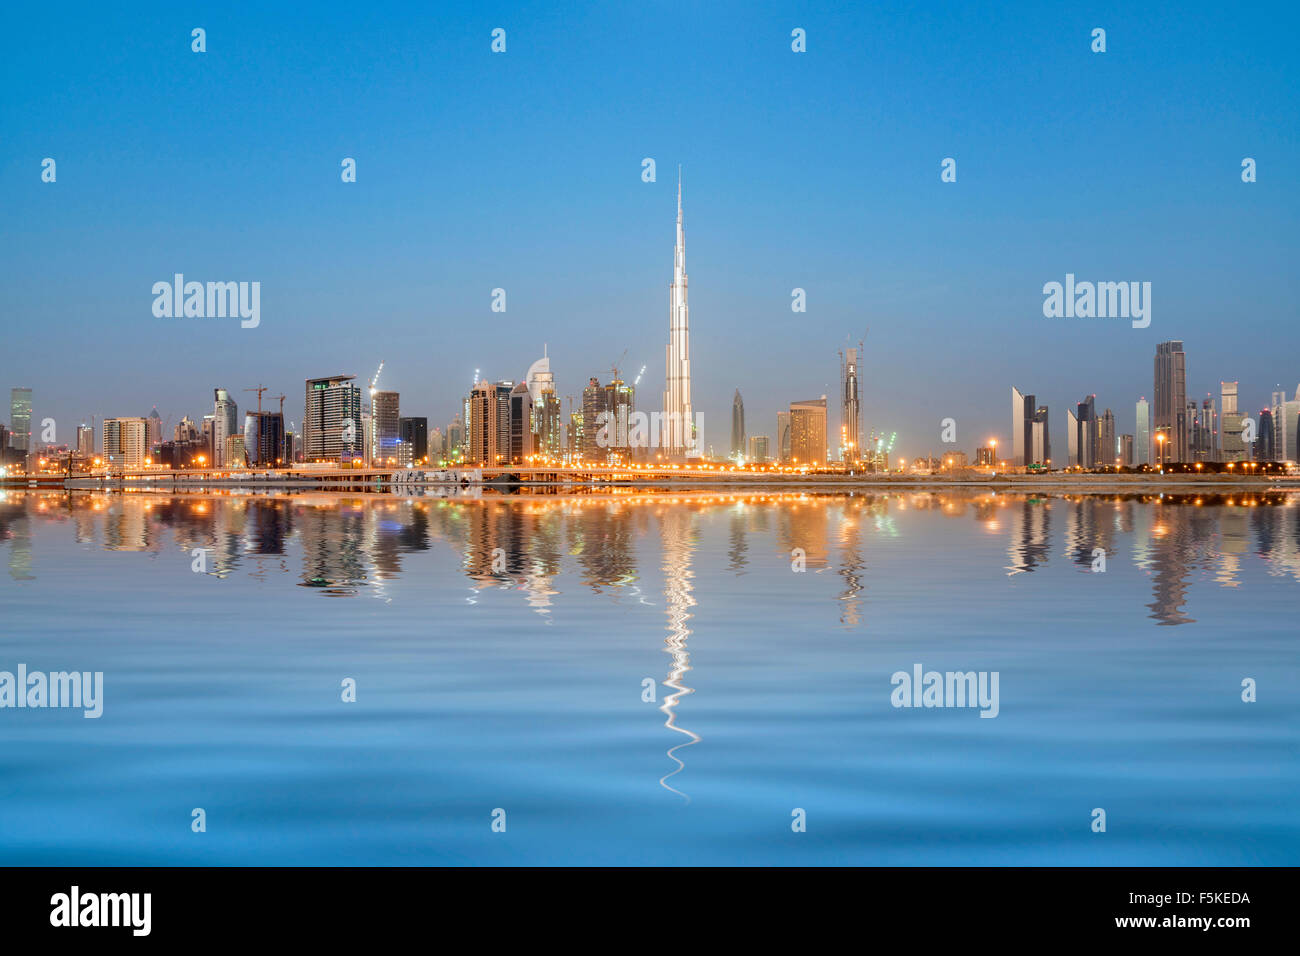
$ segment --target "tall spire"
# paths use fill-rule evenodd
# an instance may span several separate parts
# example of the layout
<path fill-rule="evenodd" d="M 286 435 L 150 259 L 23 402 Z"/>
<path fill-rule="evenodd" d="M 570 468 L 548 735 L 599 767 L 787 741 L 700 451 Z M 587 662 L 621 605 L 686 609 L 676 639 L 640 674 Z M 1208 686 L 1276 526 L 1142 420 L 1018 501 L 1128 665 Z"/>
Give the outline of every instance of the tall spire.
<path fill-rule="evenodd" d="M 670 457 L 682 457 L 694 451 L 696 441 L 691 394 L 691 382 L 689 352 L 689 328 L 688 281 L 685 268 L 684 249 L 684 233 L 681 194 L 681 168 L 679 164 L 678 197 L 673 279 L 670 289 L 670 336 L 666 351 L 666 372 L 663 404 L 666 434 L 662 435 L 661 443 Z"/>

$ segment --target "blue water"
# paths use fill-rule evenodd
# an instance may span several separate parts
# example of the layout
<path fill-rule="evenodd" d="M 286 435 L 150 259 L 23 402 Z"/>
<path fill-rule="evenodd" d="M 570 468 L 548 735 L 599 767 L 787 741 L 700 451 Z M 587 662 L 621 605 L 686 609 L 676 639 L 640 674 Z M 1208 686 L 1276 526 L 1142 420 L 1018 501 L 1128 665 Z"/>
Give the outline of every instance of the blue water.
<path fill-rule="evenodd" d="M 1300 498 L 1279 495 L 1197 500 L 910 493 L 879 495 L 629 494 L 576 497 L 172 496 L 7 493 L 0 511 L 0 669 L 103 671 L 104 712 L 96 721 L 70 709 L 0 709 L 0 862 L 7 864 L 1295 864 L 1300 862 Z M 894 708 L 891 674 L 923 669 L 998 672 L 999 716 L 986 720 L 973 708 Z M 1257 681 L 1257 702 L 1242 702 L 1242 679 Z M 1106 832 L 1092 832 L 1093 808 L 1106 810 Z M 192 832 L 193 809 L 206 811 L 206 832 Z M 344 679 L 356 680 L 356 702 L 342 701 Z M 193 548 L 205 548 L 206 572 L 195 572 Z"/>

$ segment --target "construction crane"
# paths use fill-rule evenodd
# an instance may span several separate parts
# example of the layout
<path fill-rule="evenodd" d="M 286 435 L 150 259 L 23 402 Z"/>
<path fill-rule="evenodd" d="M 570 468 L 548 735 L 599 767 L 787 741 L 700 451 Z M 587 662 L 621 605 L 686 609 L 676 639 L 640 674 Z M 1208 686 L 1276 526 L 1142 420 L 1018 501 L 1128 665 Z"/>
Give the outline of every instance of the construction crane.
<path fill-rule="evenodd" d="M 634 381 L 633 385 L 634 387 L 638 386 L 640 381 L 646 370 L 647 366 L 643 365 L 637 375 Z"/>
<path fill-rule="evenodd" d="M 245 388 L 244 391 L 250 391 L 248 392 L 256 391 L 258 394 L 258 414 L 260 415 L 262 411 L 262 395 L 264 392 L 269 390 L 269 387 L 259 385 L 258 387 L 250 388 Z"/>
<path fill-rule="evenodd" d="M 617 361 L 611 365 L 611 370 L 614 380 L 619 380 L 618 365 L 621 364 L 628 354 L 628 349 L 625 349 Z"/>
<path fill-rule="evenodd" d="M 369 394 L 372 399 L 377 390 L 377 384 L 385 362 L 382 359 L 375 374 L 371 381 L 369 388 Z"/>

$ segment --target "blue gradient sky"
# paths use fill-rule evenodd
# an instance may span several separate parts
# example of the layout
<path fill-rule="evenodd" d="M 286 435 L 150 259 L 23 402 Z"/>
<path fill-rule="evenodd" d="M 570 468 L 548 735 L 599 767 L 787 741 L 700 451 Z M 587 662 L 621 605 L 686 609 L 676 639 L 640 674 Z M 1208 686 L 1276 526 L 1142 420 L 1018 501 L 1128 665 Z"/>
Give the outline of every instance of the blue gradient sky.
<path fill-rule="evenodd" d="M 304 378 L 343 371 L 367 379 L 385 358 L 384 386 L 402 391 L 402 413 L 449 421 L 474 374 L 518 379 L 548 341 L 560 394 L 575 394 L 624 352 L 630 374 L 647 365 L 638 404 L 659 407 L 672 262 L 675 164 L 684 165 L 694 387 L 708 442 L 725 452 L 733 388 L 745 394 L 750 433 L 773 435 L 778 407 L 837 389 L 837 347 L 868 329 L 864 425 L 898 431 L 903 453 L 940 452 L 939 419 L 954 416 L 965 451 L 992 433 L 1007 441 L 1011 383 L 1051 404 L 1053 437 L 1063 446 L 1065 408 L 1090 392 L 1131 432 L 1134 400 L 1150 393 L 1155 343 L 1184 339 L 1192 396 L 1238 378 L 1247 409 L 1300 380 L 1297 251 L 1300 101 L 1293 6 L 1166 3 L 1137 13 L 1116 4 L 1006 6 L 648 3 L 577 7 L 542 4 L 320 4 L 288 12 L 251 4 L 13 7 L 0 43 L 0 246 L 4 323 L 0 386 L 32 385 L 35 418 L 56 417 L 62 441 L 85 416 L 159 412 L 169 421 L 210 411 L 211 389 L 268 384 L 298 422 Z M 1081 279 L 1153 282 L 1153 324 L 1138 331 L 1122 320 L 1043 318 L 1041 287 L 1070 271 Z M 180 271 L 193 280 L 260 280 L 262 326 L 243 331 L 235 320 L 155 319 L 150 287 Z M 1108 53 L 1089 52 L 1092 27 L 1107 28 Z M 958 183 L 939 182 L 940 160 L 958 159 Z M 1259 182 L 1240 182 L 1241 157 L 1258 160 Z M 340 183 L 342 157 L 357 158 L 358 183 Z M 508 313 L 489 311 L 491 288 L 507 288 Z M 807 289 L 808 313 L 790 313 L 790 290 Z M 193 26 L 207 29 L 208 53 L 189 51 Z M 492 55 L 489 32 L 508 30 L 508 53 Z M 792 28 L 808 30 L 808 53 L 790 52 Z M 58 183 L 40 182 L 44 156 L 58 160 Z M 640 181 L 644 156 L 658 160 L 658 183 Z"/>

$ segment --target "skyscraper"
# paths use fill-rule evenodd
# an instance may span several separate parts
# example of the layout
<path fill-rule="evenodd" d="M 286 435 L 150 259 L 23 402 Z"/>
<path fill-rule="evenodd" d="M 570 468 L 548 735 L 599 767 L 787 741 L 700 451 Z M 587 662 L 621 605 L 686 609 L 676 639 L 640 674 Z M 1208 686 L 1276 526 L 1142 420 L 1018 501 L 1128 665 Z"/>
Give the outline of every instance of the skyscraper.
<path fill-rule="evenodd" d="M 769 440 L 768 436 L 750 436 L 748 457 L 750 461 L 760 463 L 768 461 L 770 456 L 769 447 Z"/>
<path fill-rule="evenodd" d="M 788 411 L 777 412 L 777 427 L 776 454 L 779 461 L 783 463 L 789 462 L 791 455 L 790 415 Z"/>
<path fill-rule="evenodd" d="M 24 459 L 31 448 L 32 389 L 25 387 L 11 388 L 10 447 L 22 453 Z"/>
<path fill-rule="evenodd" d="M 1243 418 L 1239 412 L 1238 399 L 1238 382 L 1221 381 L 1220 460 L 1226 462 L 1238 462 L 1246 460 L 1246 451 L 1243 439 Z"/>
<path fill-rule="evenodd" d="M 214 465 L 221 466 L 225 464 L 226 438 L 238 434 L 237 405 L 225 388 L 214 388 Z"/>
<path fill-rule="evenodd" d="M 661 443 L 668 458 L 683 458 L 696 444 L 691 389 L 691 375 L 689 353 L 689 326 L 688 281 L 685 265 L 684 238 L 681 193 L 681 179 L 679 170 L 675 251 L 673 280 L 670 290 L 670 335 L 666 350 L 666 370 L 663 403 L 664 417 L 661 434 Z"/>
<path fill-rule="evenodd" d="M 396 446 L 400 438 L 400 394 L 395 391 L 373 391 L 371 395 L 371 412 L 373 435 L 371 454 L 372 460 L 378 464 L 387 463 L 390 458 L 396 459 Z"/>
<path fill-rule="evenodd" d="M 76 436 L 76 448 L 79 455 L 84 458 L 93 458 L 95 447 L 95 432 L 94 425 L 77 425 Z"/>
<path fill-rule="evenodd" d="M 1107 467 L 1115 465 L 1119 455 L 1115 421 L 1115 417 L 1111 409 L 1107 408 L 1101 417 L 1097 420 L 1094 462 L 1097 467 Z"/>
<path fill-rule="evenodd" d="M 1163 432 L 1167 436 L 1162 456 L 1165 463 L 1189 461 L 1186 386 L 1186 358 L 1181 340 L 1158 343 L 1154 364 L 1154 428 L 1156 432 Z"/>
<path fill-rule="evenodd" d="M 527 464 L 527 458 L 535 452 L 533 426 L 533 401 L 528 381 L 521 381 L 514 386 L 509 395 L 509 447 L 508 458 L 511 463 Z"/>
<path fill-rule="evenodd" d="M 360 387 L 354 384 L 355 375 L 339 375 L 306 380 L 303 428 L 303 459 L 308 462 L 316 461 L 339 460 L 346 454 L 350 458 L 363 452 L 364 437 L 362 414 L 362 395 Z"/>
<path fill-rule="evenodd" d="M 606 460 L 608 450 L 599 446 L 601 422 L 599 417 L 607 412 L 605 389 L 600 385 L 597 378 L 591 377 L 582 394 L 582 440 L 579 449 L 582 458 L 589 462 L 602 462 Z"/>
<path fill-rule="evenodd" d="M 841 384 L 841 460 L 848 464 L 854 463 L 862 459 L 861 436 L 859 360 L 859 348 L 850 348 L 842 351 Z"/>
<path fill-rule="evenodd" d="M 151 450 L 162 443 L 163 438 L 162 431 L 162 420 L 155 405 L 147 417 L 148 423 L 148 444 Z"/>
<path fill-rule="evenodd" d="M 497 465 L 506 452 L 499 443 L 499 404 L 497 400 L 496 386 L 484 379 L 475 386 L 470 396 L 471 422 L 469 429 L 469 448 L 468 461 L 480 465 Z"/>
<path fill-rule="evenodd" d="M 824 464 L 826 460 L 826 423 L 827 401 L 824 395 L 819 399 L 791 403 L 790 409 L 790 451 L 792 460 L 798 464 Z"/>
<path fill-rule="evenodd" d="M 1146 399 L 1142 397 L 1136 402 L 1136 414 L 1135 459 L 1134 464 L 1138 467 L 1152 463 L 1151 446 L 1151 430 L 1150 407 Z"/>
<path fill-rule="evenodd" d="M 1067 409 L 1067 422 L 1068 466 L 1073 467 L 1081 466 L 1079 443 L 1080 432 L 1078 418 L 1076 411 Z"/>
<path fill-rule="evenodd" d="M 251 466 L 276 467 L 284 464 L 285 452 L 285 432 L 283 415 L 279 412 L 261 411 L 246 411 L 243 438 L 243 450 Z"/>
<path fill-rule="evenodd" d="M 745 455 L 745 441 L 746 441 L 743 400 L 737 387 L 733 400 L 731 430 L 731 444 L 730 457 L 734 460 L 741 460 Z"/>
<path fill-rule="evenodd" d="M 104 456 L 105 464 L 112 468 L 136 468 L 142 466 L 148 456 L 147 444 L 148 440 L 148 423 L 144 417 L 106 418 L 103 423 Z"/>
<path fill-rule="evenodd" d="M 1077 464 L 1084 468 L 1092 468 L 1097 466 L 1097 425 L 1095 409 L 1095 394 L 1078 403 L 1075 417 L 1077 430 L 1076 443 Z"/>
<path fill-rule="evenodd" d="M 402 417 L 399 422 L 399 436 L 401 441 L 410 443 L 412 450 L 412 457 L 414 461 L 420 461 L 430 456 L 428 426 L 427 417 Z"/>

